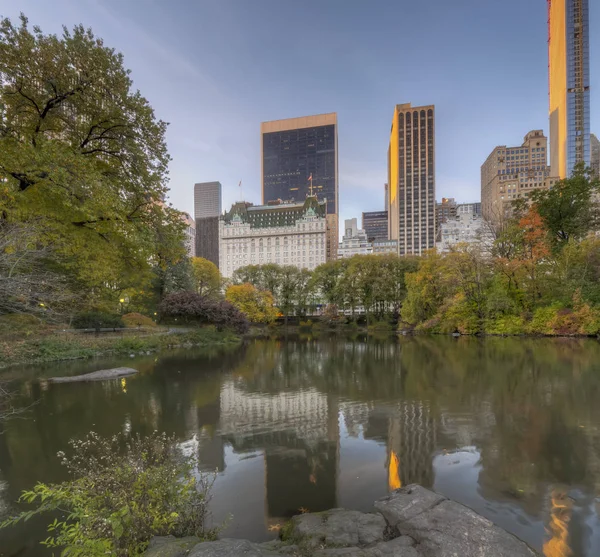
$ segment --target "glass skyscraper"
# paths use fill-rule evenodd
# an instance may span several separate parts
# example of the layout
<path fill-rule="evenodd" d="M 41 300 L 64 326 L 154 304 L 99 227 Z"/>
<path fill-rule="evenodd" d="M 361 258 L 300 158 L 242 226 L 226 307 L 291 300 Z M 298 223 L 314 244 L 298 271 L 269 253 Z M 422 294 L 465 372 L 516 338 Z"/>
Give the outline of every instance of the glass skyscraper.
<path fill-rule="evenodd" d="M 303 202 L 311 192 L 321 200 L 327 199 L 328 226 L 330 230 L 328 242 L 328 258 L 334 258 L 337 251 L 338 235 L 338 167 L 337 144 L 337 114 L 326 114 L 266 122 L 261 123 L 262 175 L 262 190 L 263 204 L 279 200 Z"/>
<path fill-rule="evenodd" d="M 549 89 L 550 149 L 551 175 L 563 178 L 570 176 L 576 164 L 584 162 L 586 166 L 590 164 L 590 77 L 589 54 L 589 0 L 548 0 Z"/>

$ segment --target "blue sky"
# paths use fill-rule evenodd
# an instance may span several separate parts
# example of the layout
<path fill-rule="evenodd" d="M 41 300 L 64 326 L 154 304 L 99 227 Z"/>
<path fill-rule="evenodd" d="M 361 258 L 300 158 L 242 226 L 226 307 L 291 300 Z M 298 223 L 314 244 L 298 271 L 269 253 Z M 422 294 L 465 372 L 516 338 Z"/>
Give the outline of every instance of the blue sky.
<path fill-rule="evenodd" d="M 172 161 L 170 168 L 171 201 L 177 208 L 193 213 L 193 183 L 218 179 L 223 185 L 223 208 L 239 197 L 238 182 L 243 179 L 243 196 L 249 201 L 260 202 L 260 121 L 337 111 L 338 115 L 341 218 L 359 217 L 362 211 L 382 209 L 387 169 L 386 156 L 393 108 L 396 103 L 436 104 L 437 199 L 445 196 L 467 201 L 480 199 L 480 166 L 495 145 L 518 144 L 530 129 L 547 129 L 547 12 L 544 0 L 193 0 L 0 0 L 0 15 L 16 18 L 21 10 L 46 32 L 59 32 L 61 24 L 83 23 L 124 55 L 136 86 L 149 99 L 159 117 L 170 123 L 167 139 Z M 600 134 L 600 2 L 590 0 L 592 91 L 591 130 Z"/>

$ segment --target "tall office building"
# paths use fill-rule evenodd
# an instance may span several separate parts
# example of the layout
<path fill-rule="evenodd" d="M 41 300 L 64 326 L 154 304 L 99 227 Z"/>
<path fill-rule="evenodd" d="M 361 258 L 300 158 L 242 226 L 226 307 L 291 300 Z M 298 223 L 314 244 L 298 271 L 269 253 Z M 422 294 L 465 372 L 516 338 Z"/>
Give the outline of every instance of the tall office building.
<path fill-rule="evenodd" d="M 589 55 L 589 11 L 588 0 L 548 0 L 549 95 L 550 139 L 550 152 L 551 174 L 562 179 L 570 176 L 576 164 L 582 162 L 589 166 L 590 160 L 590 78 Z"/>
<path fill-rule="evenodd" d="M 319 200 L 327 200 L 327 223 L 328 227 L 327 258 L 334 259 L 337 253 L 338 237 L 338 159 L 337 136 L 337 113 L 326 114 L 266 122 L 261 123 L 261 166 L 263 203 L 279 200 L 303 203 L 307 196 L 315 193 Z"/>
<path fill-rule="evenodd" d="M 409 103 L 396 105 L 393 118 L 388 151 L 389 217 L 390 240 L 398 240 L 398 255 L 420 254 L 435 246 L 435 140 L 434 105 L 414 107 Z"/>
<path fill-rule="evenodd" d="M 540 189 L 546 189 L 552 186 L 559 178 L 551 176 L 551 168 L 547 163 L 547 145 L 548 141 L 541 130 L 533 130 L 526 135 L 522 144 L 514 147 L 498 146 L 493 150 L 481 167 L 481 211 L 483 218 L 489 221 L 498 222 L 510 214 L 512 201 L 521 198 L 528 198 L 533 190 Z"/>
<path fill-rule="evenodd" d="M 220 182 L 216 181 L 214 182 L 196 183 L 194 187 L 194 203 L 196 226 L 196 256 L 204 258 L 209 260 L 218 266 L 219 264 L 219 217 L 221 213 L 221 192 L 222 188 Z"/>
<path fill-rule="evenodd" d="M 388 211 L 377 211 L 375 212 L 362 212 L 362 227 L 366 233 L 369 242 L 373 242 L 377 240 L 388 240 Z"/>

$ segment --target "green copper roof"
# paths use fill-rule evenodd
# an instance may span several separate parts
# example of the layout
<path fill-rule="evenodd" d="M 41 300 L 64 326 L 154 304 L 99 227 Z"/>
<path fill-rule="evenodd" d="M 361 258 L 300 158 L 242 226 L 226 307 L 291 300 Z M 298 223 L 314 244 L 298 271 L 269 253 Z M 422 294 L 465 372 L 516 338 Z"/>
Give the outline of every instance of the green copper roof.
<path fill-rule="evenodd" d="M 253 206 L 246 202 L 238 202 L 233 205 L 230 211 L 225 214 L 222 218 L 227 224 L 237 221 L 250 224 L 251 228 L 261 228 L 294 226 L 297 220 L 309 216 L 325 217 L 326 213 L 326 201 L 319 202 L 317 198 L 309 195 L 303 203 L 285 203 L 274 205 Z"/>

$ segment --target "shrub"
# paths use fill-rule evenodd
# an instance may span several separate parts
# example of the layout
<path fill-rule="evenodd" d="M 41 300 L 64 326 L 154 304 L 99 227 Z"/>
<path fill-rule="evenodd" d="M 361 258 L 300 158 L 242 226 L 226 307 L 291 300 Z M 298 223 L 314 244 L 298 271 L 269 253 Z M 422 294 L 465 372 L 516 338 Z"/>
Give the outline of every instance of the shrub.
<path fill-rule="evenodd" d="M 123 315 L 122 320 L 127 328 L 148 327 L 156 327 L 156 323 L 149 317 L 143 315 L 139 313 L 130 313 Z"/>
<path fill-rule="evenodd" d="M 0 335 L 5 336 L 21 336 L 26 337 L 41 332 L 47 327 L 41 319 L 33 315 L 18 313 L 11 314 L 0 315 Z"/>
<path fill-rule="evenodd" d="M 107 440 L 92 432 L 84 439 L 70 441 L 73 452 L 71 457 L 57 453 L 73 478 L 60 484 L 38 484 L 30 491 L 23 492 L 19 501 L 37 504 L 37 508 L 6 520 L 2 528 L 46 512 L 60 511 L 62 515 L 47 526 L 49 536 L 42 544 L 52 548 L 62 548 L 62 555 L 89 557 L 112 555 L 123 557 L 142 554 L 152 537 L 169 535 L 182 536 L 193 535 L 206 539 L 215 539 L 216 531 L 207 529 L 208 505 L 214 476 L 198 475 L 196 456 L 184 456 L 179 449 L 175 438 L 156 432 L 145 438 L 130 438 L 122 434 Z"/>
<path fill-rule="evenodd" d="M 274 322 L 278 315 L 279 311 L 275 306 L 274 298 L 271 292 L 260 290 L 248 283 L 238 285 L 233 285 L 228 288 L 225 295 L 225 299 L 236 307 L 245 314 L 250 321 L 256 323 L 264 323 L 269 324 Z"/>
<path fill-rule="evenodd" d="M 72 324 L 75 329 L 94 329 L 98 330 L 104 328 L 124 328 L 124 323 L 121 316 L 113 314 L 96 311 L 79 314 L 74 318 Z"/>
<path fill-rule="evenodd" d="M 485 328 L 486 334 L 509 336 L 523 334 L 525 329 L 523 318 L 521 316 L 511 315 L 503 315 L 493 319 L 489 319 L 486 321 Z"/>
<path fill-rule="evenodd" d="M 312 321 L 313 320 L 307 319 L 309 320 L 303 321 L 301 320 L 299 323 L 299 328 L 302 330 L 310 330 L 312 329 L 314 324 Z"/>
<path fill-rule="evenodd" d="M 211 324 L 220 329 L 229 328 L 239 333 L 246 333 L 249 327 L 248 319 L 242 312 L 229 302 L 205 297 L 193 292 L 179 292 L 165 297 L 160 304 L 159 309 L 161 321 L 174 322 L 178 324 Z"/>

